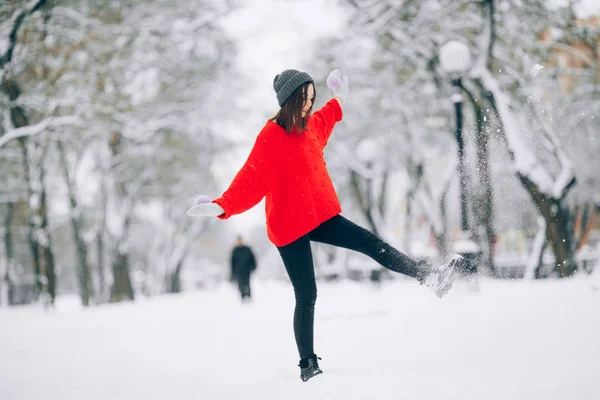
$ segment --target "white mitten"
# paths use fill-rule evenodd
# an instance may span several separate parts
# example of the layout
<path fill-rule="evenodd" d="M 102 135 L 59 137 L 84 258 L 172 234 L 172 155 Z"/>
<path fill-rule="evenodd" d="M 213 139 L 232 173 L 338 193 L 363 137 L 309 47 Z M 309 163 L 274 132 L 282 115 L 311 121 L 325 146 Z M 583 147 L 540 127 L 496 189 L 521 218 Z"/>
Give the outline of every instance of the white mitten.
<path fill-rule="evenodd" d="M 215 203 L 212 203 L 209 197 L 204 195 L 200 195 L 197 199 L 194 206 L 187 210 L 187 215 L 191 216 L 200 217 L 215 217 L 224 214 L 223 208 L 219 205 Z"/>
<path fill-rule="evenodd" d="M 348 85 L 348 76 L 341 77 L 340 69 L 334 69 L 329 75 L 327 79 L 327 86 L 333 91 L 334 97 L 339 98 L 343 103 L 348 93 L 349 86 Z"/>

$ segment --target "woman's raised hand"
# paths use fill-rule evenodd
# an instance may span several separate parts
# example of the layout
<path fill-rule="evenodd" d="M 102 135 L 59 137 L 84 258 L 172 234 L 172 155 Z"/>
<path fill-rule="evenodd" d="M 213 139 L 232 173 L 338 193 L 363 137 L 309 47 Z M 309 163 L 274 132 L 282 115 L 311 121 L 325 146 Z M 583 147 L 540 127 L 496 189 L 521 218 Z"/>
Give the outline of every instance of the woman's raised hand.
<path fill-rule="evenodd" d="M 339 98 L 340 102 L 344 102 L 347 96 L 349 87 L 348 84 L 348 77 L 346 76 L 341 77 L 340 69 L 334 69 L 329 75 L 327 79 L 327 85 L 333 92 L 334 97 Z"/>

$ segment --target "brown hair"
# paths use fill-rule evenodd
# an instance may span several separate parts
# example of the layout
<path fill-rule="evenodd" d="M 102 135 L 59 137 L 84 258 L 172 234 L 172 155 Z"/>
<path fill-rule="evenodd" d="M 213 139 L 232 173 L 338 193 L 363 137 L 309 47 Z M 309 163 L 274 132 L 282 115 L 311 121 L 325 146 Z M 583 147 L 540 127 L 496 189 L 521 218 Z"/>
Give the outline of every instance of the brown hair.
<path fill-rule="evenodd" d="M 310 114 L 316 98 L 316 88 L 313 96 L 311 106 L 304 117 L 302 117 L 302 112 L 308 91 L 308 87 L 313 84 L 311 82 L 307 82 L 294 91 L 290 97 L 285 102 L 276 115 L 272 119 L 289 133 L 295 132 L 299 133 L 303 131 L 307 128 L 308 120 Z"/>

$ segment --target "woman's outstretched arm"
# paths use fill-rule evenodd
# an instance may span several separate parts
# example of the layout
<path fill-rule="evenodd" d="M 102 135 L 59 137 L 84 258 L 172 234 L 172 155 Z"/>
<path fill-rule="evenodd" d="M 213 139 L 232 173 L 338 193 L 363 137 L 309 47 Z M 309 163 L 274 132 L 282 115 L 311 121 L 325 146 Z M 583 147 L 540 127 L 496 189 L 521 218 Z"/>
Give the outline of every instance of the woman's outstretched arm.
<path fill-rule="evenodd" d="M 220 198 L 212 201 L 223 208 L 224 213 L 217 217 L 221 219 L 226 219 L 234 215 L 243 213 L 253 207 L 261 201 L 268 191 L 266 186 L 260 179 L 255 171 L 250 159 L 249 159 L 236 175 L 229 187 Z"/>

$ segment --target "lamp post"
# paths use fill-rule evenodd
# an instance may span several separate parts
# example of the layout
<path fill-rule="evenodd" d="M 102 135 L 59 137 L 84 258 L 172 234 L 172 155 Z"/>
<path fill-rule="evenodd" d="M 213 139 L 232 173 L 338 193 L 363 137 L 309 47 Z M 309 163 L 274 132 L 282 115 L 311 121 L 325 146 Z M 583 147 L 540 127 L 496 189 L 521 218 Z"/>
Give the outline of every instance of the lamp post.
<path fill-rule="evenodd" d="M 464 159 L 464 143 L 462 133 L 462 105 L 463 101 L 462 88 L 462 76 L 467 72 L 471 65 L 471 58 L 467 45 L 459 41 L 449 41 L 443 45 L 440 49 L 439 55 L 440 67 L 450 78 L 455 91 L 451 98 L 454 105 L 456 120 L 455 138 L 458 146 L 458 164 L 460 188 L 461 231 L 466 232 L 469 230 L 467 205 L 467 177 Z"/>
<path fill-rule="evenodd" d="M 468 46 L 464 43 L 456 40 L 446 42 L 440 49 L 439 54 L 440 69 L 449 77 L 454 88 L 454 92 L 451 98 L 454 105 L 456 121 L 455 137 L 458 149 L 458 162 L 460 193 L 461 227 L 461 237 L 455 242 L 454 247 L 455 252 L 461 254 L 470 260 L 473 260 L 479 252 L 479 247 L 471 238 L 469 231 L 469 225 L 467 204 L 468 192 L 468 177 L 465 166 L 465 161 L 464 142 L 462 132 L 462 106 L 463 102 L 462 87 L 462 79 L 464 75 L 471 67 L 471 58 Z"/>

